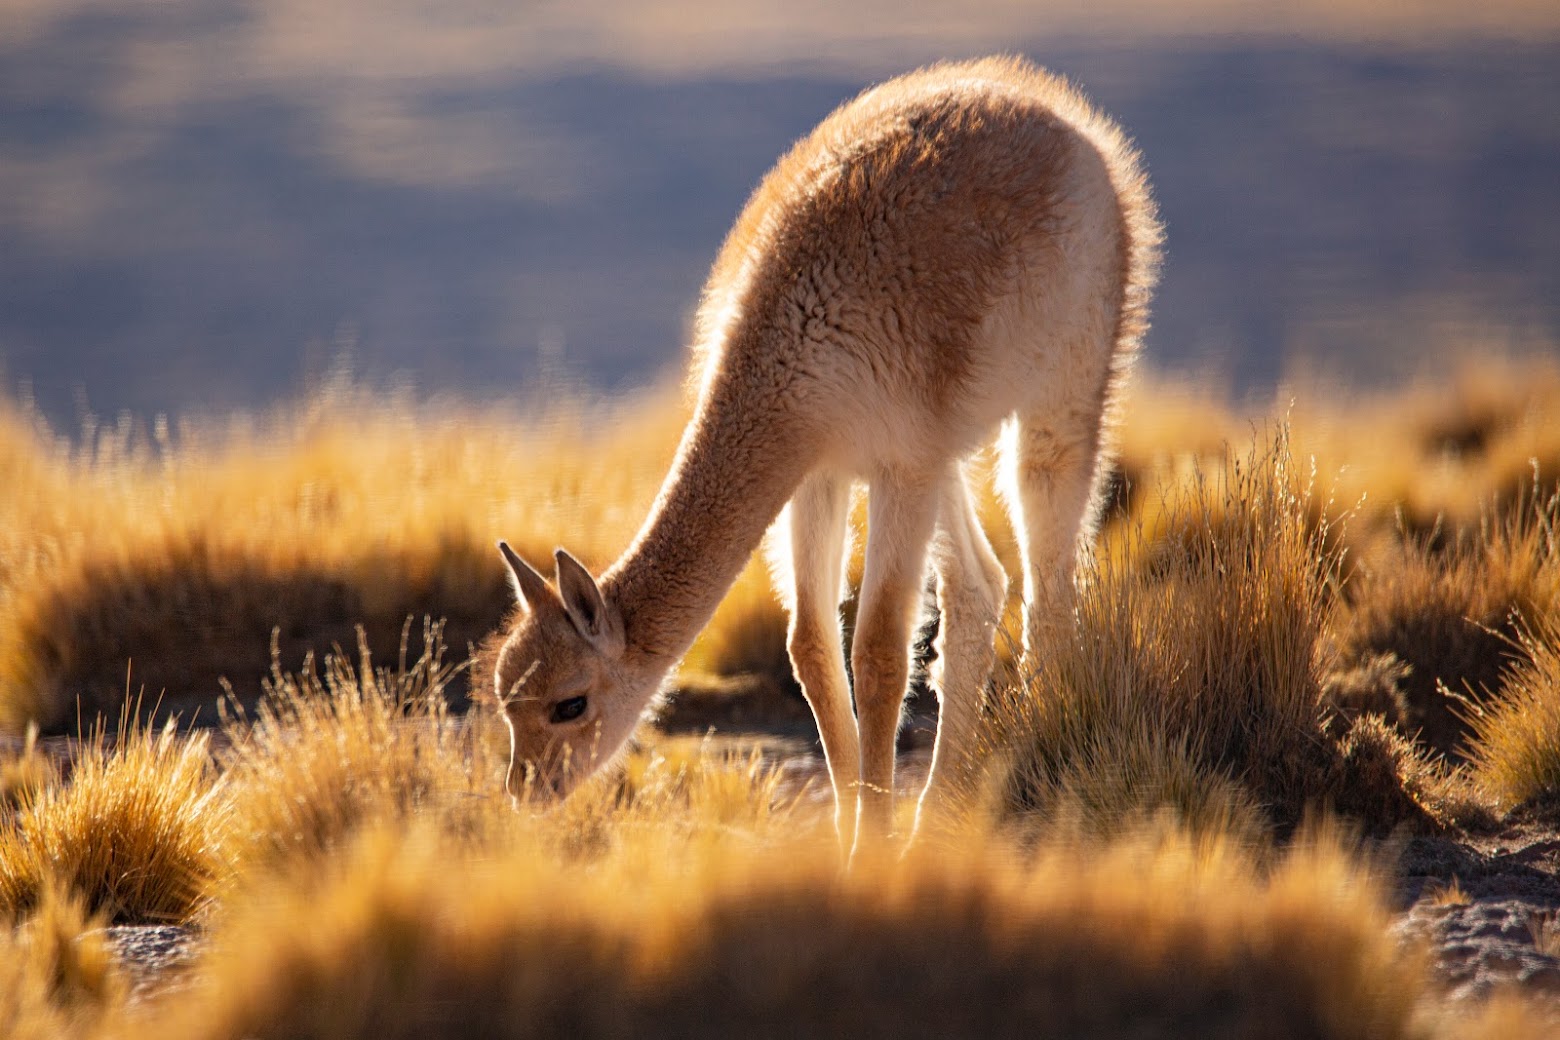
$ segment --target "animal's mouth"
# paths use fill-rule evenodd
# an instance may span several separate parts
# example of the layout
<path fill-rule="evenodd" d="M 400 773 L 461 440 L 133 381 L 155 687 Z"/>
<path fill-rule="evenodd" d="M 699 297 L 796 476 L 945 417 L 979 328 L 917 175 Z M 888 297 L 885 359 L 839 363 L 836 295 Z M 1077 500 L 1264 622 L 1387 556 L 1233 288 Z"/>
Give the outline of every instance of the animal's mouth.
<path fill-rule="evenodd" d="M 540 770 L 534 763 L 523 762 L 511 765 L 505 785 L 513 804 L 517 809 L 524 803 L 550 805 L 560 801 L 567 795 L 569 789 L 565 777 L 555 772 Z"/>

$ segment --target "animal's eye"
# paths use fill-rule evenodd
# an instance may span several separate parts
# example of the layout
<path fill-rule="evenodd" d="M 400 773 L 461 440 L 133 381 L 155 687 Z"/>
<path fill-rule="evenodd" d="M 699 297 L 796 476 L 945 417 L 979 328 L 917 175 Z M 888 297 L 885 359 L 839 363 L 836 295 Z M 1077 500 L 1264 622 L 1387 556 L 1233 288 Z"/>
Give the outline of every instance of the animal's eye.
<path fill-rule="evenodd" d="M 587 705 L 587 698 L 583 696 L 575 696 L 558 702 L 553 705 L 551 715 L 551 722 L 558 723 L 570 721 L 578 718 L 585 712 Z"/>

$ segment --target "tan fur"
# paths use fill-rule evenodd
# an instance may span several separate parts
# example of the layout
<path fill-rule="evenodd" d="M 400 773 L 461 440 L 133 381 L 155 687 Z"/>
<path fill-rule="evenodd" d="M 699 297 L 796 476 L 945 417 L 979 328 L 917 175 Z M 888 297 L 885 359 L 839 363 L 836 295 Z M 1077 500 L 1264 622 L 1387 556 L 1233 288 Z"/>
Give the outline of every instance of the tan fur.
<path fill-rule="evenodd" d="M 1110 409 L 1146 324 L 1160 235 L 1145 180 L 1123 135 L 1061 80 L 1018 60 L 999 58 L 930 67 L 879 86 L 837 110 L 787 154 L 756 190 L 721 249 L 704 292 L 695 341 L 697 406 L 670 474 L 638 538 L 594 590 L 561 552 L 562 594 L 512 560 L 525 611 L 500 652 L 495 681 L 502 695 L 528 675 L 507 706 L 517 780 L 525 765 L 560 794 L 614 753 L 788 501 L 793 662 L 819 723 L 836 790 L 837 820 L 846 842 L 857 831 L 858 789 L 863 833 L 880 833 L 891 823 L 893 748 L 923 576 L 931 546 L 942 606 L 942 725 L 923 807 L 956 803 L 991 661 L 991 639 L 1007 585 L 970 506 L 961 462 L 1006 421 L 1006 487 L 1025 560 L 1026 648 L 1035 653 L 1070 616 L 1073 566 L 1081 534 L 1090 528 Z M 848 488 L 859 479 L 870 486 L 866 563 L 854 648 L 855 712 L 846 688 L 837 612 Z M 589 706 L 579 721 L 548 721 L 558 702 L 583 695 Z"/>

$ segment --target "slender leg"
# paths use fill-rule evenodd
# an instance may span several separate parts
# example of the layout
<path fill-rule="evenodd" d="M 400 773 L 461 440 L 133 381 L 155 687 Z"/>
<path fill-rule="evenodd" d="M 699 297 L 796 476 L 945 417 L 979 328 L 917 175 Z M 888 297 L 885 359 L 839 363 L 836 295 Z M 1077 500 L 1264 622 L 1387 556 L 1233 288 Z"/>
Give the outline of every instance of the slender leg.
<path fill-rule="evenodd" d="M 1076 563 L 1080 545 L 1092 535 L 1097 463 L 1100 455 L 1100 414 L 1091 406 L 1074 407 L 1021 416 L 1003 448 L 1013 520 L 1024 563 L 1024 617 L 1025 653 L 1032 663 L 1071 624 Z"/>
<path fill-rule="evenodd" d="M 861 798 L 856 846 L 859 850 L 863 840 L 886 836 L 892 827 L 895 741 L 910 668 L 910 643 L 919 615 L 927 548 L 936 514 L 938 478 L 908 479 L 899 474 L 880 474 L 870 488 L 865 566 L 852 653 L 861 747 Z"/>
<path fill-rule="evenodd" d="M 791 586 L 795 592 L 788 637 L 788 650 L 793 668 L 816 719 L 835 795 L 835 823 L 842 845 L 848 848 L 854 836 L 860 770 L 859 741 L 845 667 L 839 611 L 850 492 L 848 479 L 820 472 L 808 478 L 791 501 L 788 520 L 791 556 Z"/>
<path fill-rule="evenodd" d="M 995 658 L 994 639 L 1006 598 L 1007 580 L 976 515 L 963 472 L 955 469 L 944 484 L 940 500 L 938 527 L 930 549 L 936 573 L 940 619 L 935 680 L 940 706 L 940 717 L 930 774 L 917 809 L 916 828 L 917 835 L 938 822 L 947 822 L 969 803 L 975 781 L 972 753 L 976 750 L 982 701 Z"/>

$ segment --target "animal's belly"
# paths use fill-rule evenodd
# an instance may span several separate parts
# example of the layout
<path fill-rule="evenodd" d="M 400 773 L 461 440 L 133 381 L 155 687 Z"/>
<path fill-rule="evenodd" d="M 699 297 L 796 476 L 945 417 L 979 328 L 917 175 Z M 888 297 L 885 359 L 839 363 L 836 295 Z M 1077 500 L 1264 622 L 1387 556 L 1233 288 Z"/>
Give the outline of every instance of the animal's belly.
<path fill-rule="evenodd" d="M 870 479 L 873 474 L 885 471 L 934 474 L 950 462 L 967 456 L 994 439 L 1002 421 L 1015 410 L 1015 405 L 988 400 L 979 402 L 980 407 L 945 411 L 927 407 L 879 411 L 858 405 L 847 421 L 838 424 L 829 440 L 826 465 L 862 479 Z"/>

